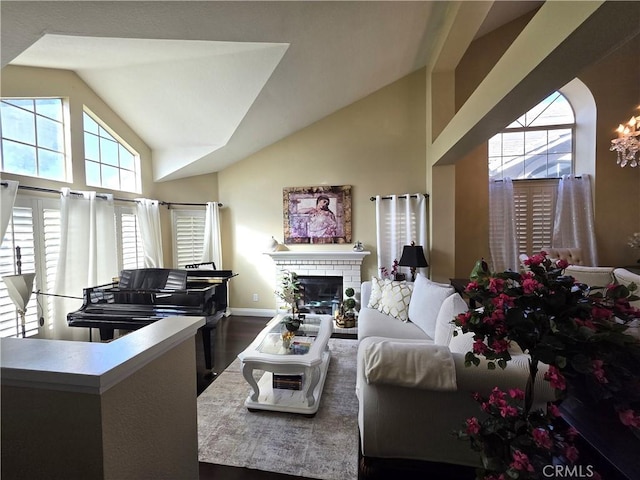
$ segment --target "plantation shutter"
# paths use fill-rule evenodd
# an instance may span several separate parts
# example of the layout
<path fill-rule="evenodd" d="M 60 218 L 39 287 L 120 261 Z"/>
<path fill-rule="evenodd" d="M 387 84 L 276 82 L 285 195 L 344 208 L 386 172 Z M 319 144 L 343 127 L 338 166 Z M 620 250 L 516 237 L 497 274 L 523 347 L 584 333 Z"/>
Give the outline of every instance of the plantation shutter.
<path fill-rule="evenodd" d="M 17 274 L 16 255 L 15 247 L 19 245 L 21 256 L 21 273 L 28 273 L 35 272 L 35 263 L 34 226 L 32 209 L 28 207 L 14 207 L 12 217 L 10 221 L 4 238 L 0 247 L 0 276 Z M 9 297 L 5 283 L 0 280 L 0 337 L 21 336 L 21 329 L 19 317 L 14 304 Z M 38 318 L 35 298 L 33 294 L 27 306 L 25 336 L 31 336 L 38 334 Z"/>
<path fill-rule="evenodd" d="M 172 210 L 173 226 L 173 235 L 174 265 L 178 268 L 183 268 L 186 264 L 199 263 L 202 257 L 204 246 L 205 212 L 200 210 Z"/>
<path fill-rule="evenodd" d="M 532 255 L 552 246 L 552 240 L 557 192 L 557 179 L 550 179 L 546 180 L 533 180 L 514 182 L 514 193 L 516 224 L 516 232 L 520 254 Z"/>
<path fill-rule="evenodd" d="M 44 280 L 40 287 L 45 293 L 55 294 L 55 282 L 60 251 L 61 233 L 60 224 L 61 218 L 59 209 L 53 209 L 43 208 L 44 252 L 45 257 L 44 264 Z M 53 316 L 54 296 L 45 296 L 46 300 L 46 306 L 43 310 L 43 317 L 45 317 L 47 324 L 51 324 Z"/>
<path fill-rule="evenodd" d="M 144 268 L 144 256 L 143 245 L 138 220 L 136 215 L 132 213 L 123 213 L 120 218 L 121 222 L 121 226 L 120 230 L 121 238 L 122 269 L 133 269 Z"/>

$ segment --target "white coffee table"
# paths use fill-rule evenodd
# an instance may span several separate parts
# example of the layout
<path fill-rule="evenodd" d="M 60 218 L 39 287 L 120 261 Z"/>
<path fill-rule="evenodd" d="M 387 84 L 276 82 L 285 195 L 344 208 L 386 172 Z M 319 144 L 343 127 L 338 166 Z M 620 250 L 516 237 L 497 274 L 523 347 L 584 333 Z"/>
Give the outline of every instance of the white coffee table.
<path fill-rule="evenodd" d="M 286 348 L 282 339 L 283 326 L 281 322 L 284 315 L 280 314 L 271 320 L 255 339 L 238 357 L 242 361 L 242 374 L 252 389 L 244 404 L 250 410 L 267 410 L 314 415 L 318 409 L 330 359 L 330 351 L 328 347 L 328 341 L 333 332 L 333 323 L 331 315 L 315 315 L 307 316 L 293 340 L 299 344 L 310 343 L 308 351 L 302 352 L 293 348 Z M 281 389 L 272 387 L 273 374 L 302 375 L 302 388 L 298 390 Z M 265 373 L 257 381 L 254 375 L 254 370 L 261 370 Z"/>

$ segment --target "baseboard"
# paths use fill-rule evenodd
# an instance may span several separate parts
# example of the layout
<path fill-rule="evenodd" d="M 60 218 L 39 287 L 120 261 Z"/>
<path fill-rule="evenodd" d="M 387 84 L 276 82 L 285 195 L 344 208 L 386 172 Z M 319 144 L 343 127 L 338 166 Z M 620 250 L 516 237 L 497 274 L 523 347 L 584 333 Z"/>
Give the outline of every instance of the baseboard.
<path fill-rule="evenodd" d="M 275 317 L 275 309 L 263 309 L 241 308 L 231 308 L 231 315 L 245 316 L 268 317 Z"/>

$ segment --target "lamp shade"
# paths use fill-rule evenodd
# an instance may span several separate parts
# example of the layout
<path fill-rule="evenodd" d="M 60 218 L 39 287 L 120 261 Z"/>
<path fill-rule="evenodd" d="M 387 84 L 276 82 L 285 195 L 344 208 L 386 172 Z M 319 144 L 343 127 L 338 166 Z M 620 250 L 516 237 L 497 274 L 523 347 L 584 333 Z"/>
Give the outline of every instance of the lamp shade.
<path fill-rule="evenodd" d="M 25 274 L 4 276 L 2 278 L 7 286 L 8 294 L 11 299 L 16 306 L 18 310 L 24 312 L 31 296 L 32 292 L 33 282 L 35 277 L 35 273 L 29 273 Z"/>
<path fill-rule="evenodd" d="M 398 263 L 398 264 L 402 266 L 407 266 L 415 268 L 427 267 L 428 265 L 427 261 L 424 254 L 423 247 L 419 245 L 404 245 L 401 258 Z"/>

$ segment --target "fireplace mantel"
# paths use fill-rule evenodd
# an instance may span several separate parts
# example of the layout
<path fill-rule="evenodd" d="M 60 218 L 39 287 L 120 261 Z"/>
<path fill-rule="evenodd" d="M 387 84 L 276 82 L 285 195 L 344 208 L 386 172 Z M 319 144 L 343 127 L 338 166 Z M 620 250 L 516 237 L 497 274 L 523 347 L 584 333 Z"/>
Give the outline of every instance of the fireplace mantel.
<path fill-rule="evenodd" d="M 324 250 L 306 251 L 302 250 L 294 251 L 282 251 L 266 252 L 273 260 L 279 270 L 276 274 L 276 285 L 279 285 L 282 279 L 282 272 L 288 270 L 303 276 L 340 276 L 343 280 L 343 288 L 352 288 L 359 294 L 361 283 L 361 266 L 365 257 L 371 253 L 370 251 L 338 251 Z"/>
<path fill-rule="evenodd" d="M 362 262 L 365 256 L 369 255 L 372 252 L 366 251 L 357 252 L 353 251 L 275 251 L 265 253 L 272 257 L 276 263 L 283 260 L 303 262 L 318 260 L 333 261 L 337 260 L 352 261 L 357 261 Z"/>

